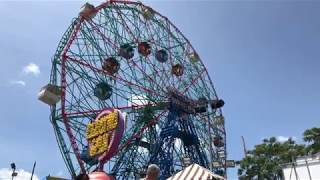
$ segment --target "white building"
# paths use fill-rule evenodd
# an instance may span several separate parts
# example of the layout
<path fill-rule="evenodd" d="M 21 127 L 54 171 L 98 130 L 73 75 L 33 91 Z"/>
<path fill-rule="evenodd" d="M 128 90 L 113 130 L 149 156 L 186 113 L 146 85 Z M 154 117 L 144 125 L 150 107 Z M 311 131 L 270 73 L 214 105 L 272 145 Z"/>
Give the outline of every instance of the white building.
<path fill-rule="evenodd" d="M 319 153 L 312 156 L 301 157 L 297 158 L 296 162 L 294 163 L 289 163 L 284 165 L 283 167 L 283 171 L 285 179 L 286 180 L 320 180 L 320 153 Z"/>

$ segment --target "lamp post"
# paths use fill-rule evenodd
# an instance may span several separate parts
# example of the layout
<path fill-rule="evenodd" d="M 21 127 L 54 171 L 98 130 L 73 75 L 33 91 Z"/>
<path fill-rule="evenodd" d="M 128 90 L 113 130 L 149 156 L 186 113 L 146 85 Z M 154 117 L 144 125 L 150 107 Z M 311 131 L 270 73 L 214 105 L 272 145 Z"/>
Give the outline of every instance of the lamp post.
<path fill-rule="evenodd" d="M 13 180 L 14 177 L 18 175 L 18 174 L 16 171 L 15 173 L 16 167 L 15 163 L 11 163 L 11 168 L 13 172 L 12 173 L 12 180 Z"/>

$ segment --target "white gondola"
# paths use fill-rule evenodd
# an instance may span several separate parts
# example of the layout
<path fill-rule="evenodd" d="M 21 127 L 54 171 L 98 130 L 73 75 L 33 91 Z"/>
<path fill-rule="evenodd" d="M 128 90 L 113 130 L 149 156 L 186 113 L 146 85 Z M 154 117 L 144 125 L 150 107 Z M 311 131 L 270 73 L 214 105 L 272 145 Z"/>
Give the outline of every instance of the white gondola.
<path fill-rule="evenodd" d="M 225 151 L 221 150 L 223 151 L 218 151 L 218 156 L 221 158 L 225 158 Z"/>
<path fill-rule="evenodd" d="M 81 9 L 80 16 L 82 16 L 84 19 L 89 20 L 90 20 L 95 17 L 95 16 L 97 12 L 97 11 L 94 6 L 88 3 L 87 3 L 83 5 Z"/>
<path fill-rule="evenodd" d="M 38 99 L 43 102 L 49 105 L 54 105 L 58 102 L 60 101 L 61 97 L 61 91 L 59 87 L 51 84 L 48 84 L 42 88 L 38 94 Z"/>

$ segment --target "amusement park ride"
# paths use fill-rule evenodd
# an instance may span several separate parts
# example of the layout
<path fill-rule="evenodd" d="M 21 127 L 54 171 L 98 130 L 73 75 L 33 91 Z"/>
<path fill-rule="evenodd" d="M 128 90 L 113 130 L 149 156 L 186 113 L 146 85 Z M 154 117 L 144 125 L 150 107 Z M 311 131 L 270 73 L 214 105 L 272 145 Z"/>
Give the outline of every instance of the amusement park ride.
<path fill-rule="evenodd" d="M 225 104 L 217 95 L 208 73 L 198 54 L 186 38 L 168 19 L 149 7 L 139 2 L 112 0 L 95 7 L 87 3 L 83 7 L 78 17 L 73 20 L 61 39 L 52 61 L 52 69 L 49 84 L 42 88 L 39 94 L 39 99 L 50 106 L 51 113 L 50 120 L 53 126 L 59 147 L 70 174 L 74 177 L 81 173 L 90 173 L 96 171 L 103 171 L 119 179 L 137 179 L 145 176 L 146 170 L 149 164 L 157 164 L 161 171 L 160 179 L 165 179 L 193 163 L 197 163 L 215 173 L 225 176 L 226 168 L 226 134 L 224 126 L 224 118 L 220 109 Z"/>

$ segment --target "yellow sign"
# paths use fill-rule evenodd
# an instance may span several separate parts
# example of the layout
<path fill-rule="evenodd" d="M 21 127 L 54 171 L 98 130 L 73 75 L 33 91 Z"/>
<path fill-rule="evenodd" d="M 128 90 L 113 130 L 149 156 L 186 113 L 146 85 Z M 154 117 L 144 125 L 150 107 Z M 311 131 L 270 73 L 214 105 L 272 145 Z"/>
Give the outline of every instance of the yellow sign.
<path fill-rule="evenodd" d="M 102 115 L 103 116 L 98 117 L 98 119 L 93 122 L 89 123 L 87 126 L 87 132 L 86 136 L 90 146 L 89 147 L 89 154 L 90 156 L 94 156 L 102 153 L 108 150 L 109 134 L 109 132 L 113 130 L 117 127 L 118 121 L 118 111 L 114 111 L 110 113 Z"/>

